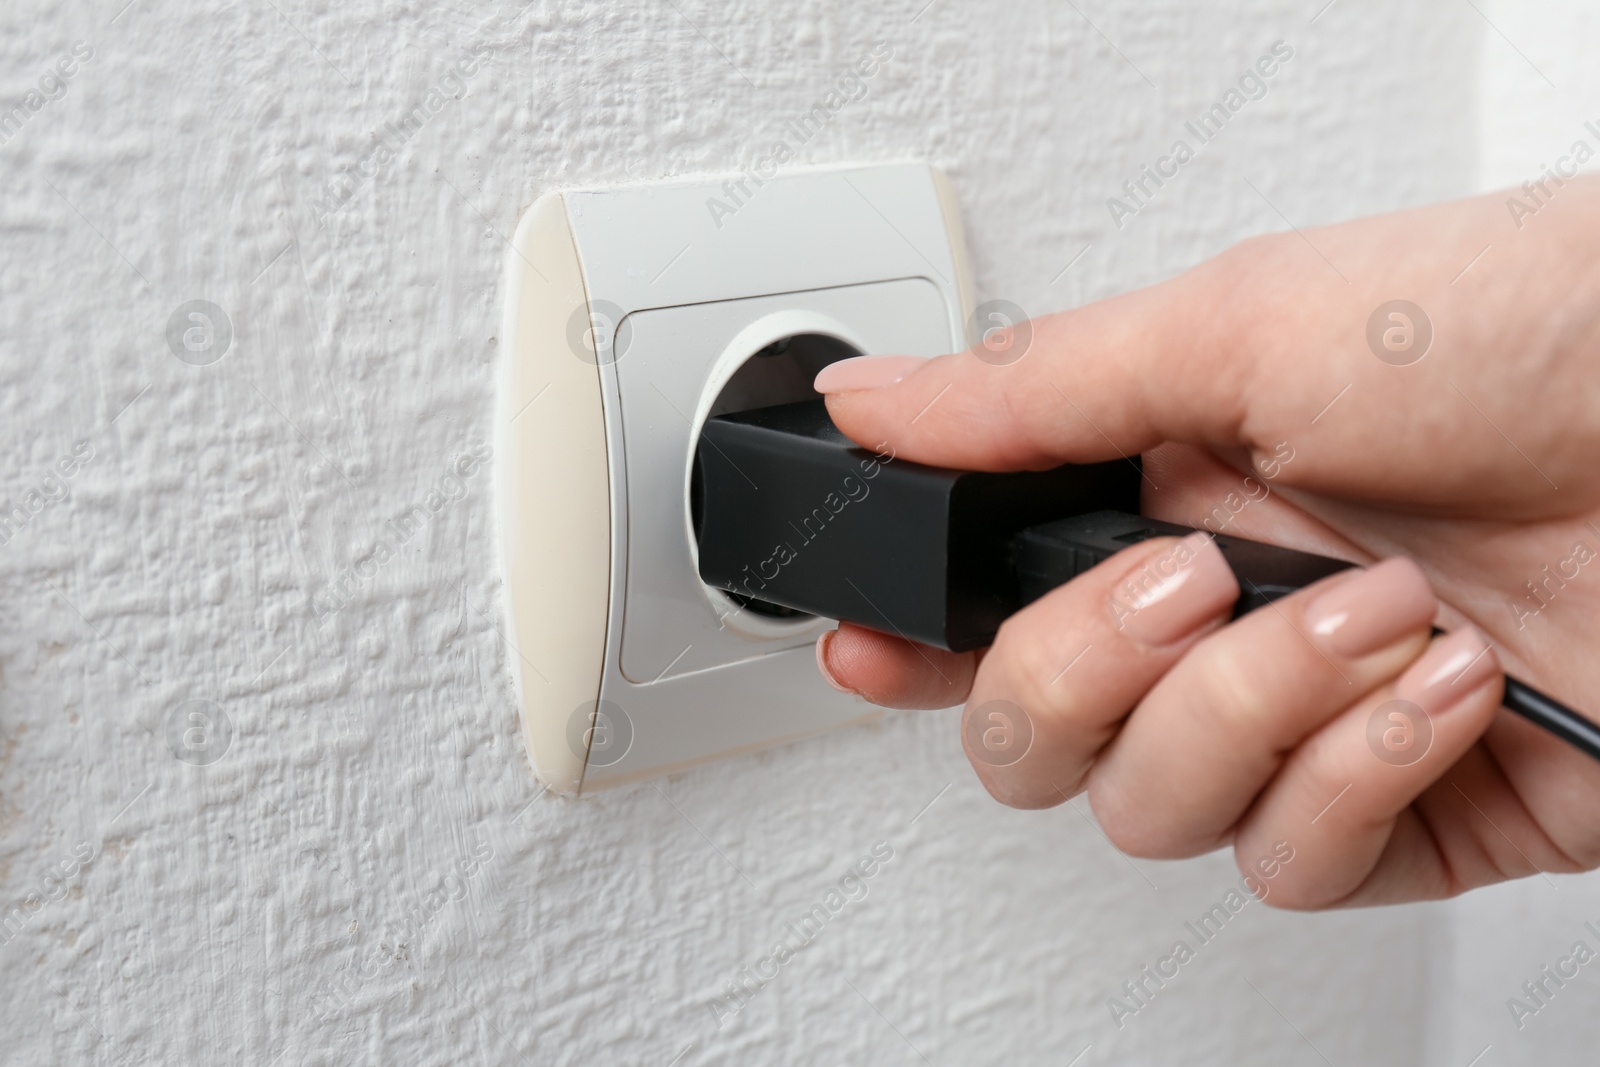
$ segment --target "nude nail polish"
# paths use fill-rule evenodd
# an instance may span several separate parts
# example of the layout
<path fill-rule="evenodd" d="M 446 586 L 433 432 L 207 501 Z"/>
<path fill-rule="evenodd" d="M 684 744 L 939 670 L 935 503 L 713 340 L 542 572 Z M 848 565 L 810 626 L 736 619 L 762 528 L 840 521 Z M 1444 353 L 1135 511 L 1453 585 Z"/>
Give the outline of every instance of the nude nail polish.
<path fill-rule="evenodd" d="M 928 361 L 924 357 L 897 355 L 872 355 L 849 358 L 830 364 L 822 369 L 814 380 L 813 387 L 819 393 L 835 393 L 870 390 L 890 385 L 903 379 Z"/>
<path fill-rule="evenodd" d="M 816 660 L 819 671 L 826 682 L 837 691 L 851 695 L 855 695 L 855 691 L 846 687 L 835 679 L 827 663 L 827 648 L 837 631 L 829 631 L 820 635 L 815 645 Z"/>
<path fill-rule="evenodd" d="M 1435 642 L 1396 682 L 1396 696 L 1421 706 L 1430 716 L 1445 713 L 1498 672 L 1500 664 L 1489 643 L 1477 629 L 1469 626 Z"/>
<path fill-rule="evenodd" d="M 1348 658 L 1373 654 L 1404 636 L 1426 628 L 1437 612 L 1437 600 L 1420 568 L 1409 559 L 1397 556 L 1337 582 L 1310 602 L 1303 617 L 1308 635 L 1328 650 Z"/>
<path fill-rule="evenodd" d="M 1197 631 L 1201 626 L 1220 615 L 1239 598 L 1239 586 L 1229 566 L 1209 534 L 1197 531 L 1148 558 L 1113 589 L 1109 607 L 1120 628 L 1141 645 L 1156 646 L 1169 645 Z"/>

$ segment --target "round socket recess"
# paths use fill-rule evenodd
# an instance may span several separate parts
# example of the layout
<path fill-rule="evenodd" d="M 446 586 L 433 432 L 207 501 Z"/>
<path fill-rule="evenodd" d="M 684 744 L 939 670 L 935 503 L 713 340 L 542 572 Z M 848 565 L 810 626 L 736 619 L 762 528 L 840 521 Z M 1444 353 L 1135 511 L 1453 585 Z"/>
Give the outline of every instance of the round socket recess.
<path fill-rule="evenodd" d="M 705 393 L 712 398 L 708 408 L 703 402 L 692 423 L 688 485 L 691 560 L 698 571 L 698 498 L 694 449 L 705 421 L 723 414 L 817 398 L 811 382 L 827 364 L 863 354 L 858 344 L 839 335 L 849 332 L 841 325 L 804 312 L 782 312 L 753 324 L 734 341 L 713 366 Z M 747 630 L 753 637 L 777 636 L 785 631 L 805 628 L 813 616 L 758 599 L 702 585 L 726 625 Z M 767 341 L 766 337 L 782 332 L 778 339 Z M 807 332 L 785 332 L 802 326 Z M 752 342 L 760 344 L 752 353 L 748 347 Z"/>

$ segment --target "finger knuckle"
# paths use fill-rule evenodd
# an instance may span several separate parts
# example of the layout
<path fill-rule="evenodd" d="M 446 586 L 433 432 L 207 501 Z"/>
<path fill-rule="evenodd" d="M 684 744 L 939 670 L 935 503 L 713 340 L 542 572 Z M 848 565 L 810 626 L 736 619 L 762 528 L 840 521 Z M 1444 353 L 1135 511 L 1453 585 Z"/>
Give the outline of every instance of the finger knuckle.
<path fill-rule="evenodd" d="M 1098 823 L 1109 841 L 1123 854 L 1137 858 L 1156 859 L 1165 858 L 1166 835 L 1159 833 L 1146 814 L 1136 806 L 1129 806 L 1101 796 L 1091 789 L 1091 801 Z"/>
<path fill-rule="evenodd" d="M 1238 352 L 1251 352 L 1258 346 L 1274 342 L 1277 317 L 1262 314 L 1258 304 L 1225 299 L 1225 294 L 1250 291 L 1270 300 L 1282 292 L 1287 280 L 1295 278 L 1300 272 L 1296 249 L 1289 247 L 1281 233 L 1249 237 L 1195 268 L 1193 280 L 1196 294 L 1204 301 L 1220 309 L 1208 331 L 1208 338 Z"/>
<path fill-rule="evenodd" d="M 1184 698 L 1220 737 L 1280 747 L 1278 707 L 1268 692 L 1263 675 L 1263 651 L 1256 645 L 1247 646 L 1237 641 L 1224 639 L 1204 643 L 1193 653 L 1184 679 L 1189 690 Z"/>
<path fill-rule="evenodd" d="M 1034 718 L 1056 722 L 1069 718 L 1074 702 L 1072 688 L 1052 684 L 1070 659 L 1064 659 L 1053 632 L 1048 627 L 1021 625 L 1009 621 L 1001 625 L 988 659 L 995 661 L 1005 676 L 1004 685 L 1025 713 Z"/>
<path fill-rule="evenodd" d="M 1170 859 L 1190 855 L 1192 850 L 1182 848 L 1171 824 L 1149 805 L 1127 796 L 1119 790 L 1091 777 L 1089 792 L 1090 804 L 1097 822 L 1109 841 L 1122 853 L 1131 857 L 1147 859 Z"/>
<path fill-rule="evenodd" d="M 1038 810 L 1047 809 L 1069 801 L 1069 795 L 1058 789 L 1042 787 L 1038 783 L 1021 777 L 1006 770 L 995 770 L 968 756 L 970 761 L 982 785 L 991 797 L 1002 805 L 1019 810 Z"/>
<path fill-rule="evenodd" d="M 1270 883 L 1266 893 L 1258 898 L 1270 907 L 1286 911 L 1313 911 L 1326 909 L 1338 902 L 1324 886 L 1313 879 L 1301 877 L 1292 872 L 1286 872 Z"/>
<path fill-rule="evenodd" d="M 1090 778 L 1089 791 L 1091 805 L 1106 836 L 1122 853 L 1139 858 L 1166 860 L 1187 858 L 1210 851 L 1219 844 L 1214 836 L 1194 826 L 1188 814 L 1178 809 L 1152 804 L 1149 796 L 1117 775 L 1102 773 L 1104 768 L 1098 766 Z"/>

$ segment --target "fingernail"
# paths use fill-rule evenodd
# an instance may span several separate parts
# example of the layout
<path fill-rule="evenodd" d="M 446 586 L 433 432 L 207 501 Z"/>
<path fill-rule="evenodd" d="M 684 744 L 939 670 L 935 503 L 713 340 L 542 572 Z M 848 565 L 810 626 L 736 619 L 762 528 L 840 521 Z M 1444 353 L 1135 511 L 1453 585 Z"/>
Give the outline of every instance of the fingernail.
<path fill-rule="evenodd" d="M 1370 655 L 1405 636 L 1429 625 L 1437 610 L 1437 601 L 1421 569 L 1408 558 L 1394 557 L 1333 585 L 1310 603 L 1305 612 L 1305 622 L 1312 637 L 1336 654 L 1351 657 Z"/>
<path fill-rule="evenodd" d="M 870 355 L 850 358 L 829 364 L 821 370 L 814 380 L 813 387 L 818 393 L 835 393 L 875 389 L 896 383 L 927 362 L 923 357 L 898 355 Z"/>
<path fill-rule="evenodd" d="M 827 662 L 827 648 L 837 631 L 828 631 L 819 636 L 815 646 L 816 660 L 819 671 L 827 683 L 837 691 L 850 695 L 856 695 L 855 691 L 841 684 L 833 675 Z"/>
<path fill-rule="evenodd" d="M 1437 641 L 1401 676 L 1396 685 L 1397 696 L 1421 706 L 1430 716 L 1444 713 L 1498 672 L 1500 665 L 1488 642 L 1476 628 L 1468 627 Z"/>
<path fill-rule="evenodd" d="M 1119 626 L 1139 643 L 1154 646 L 1170 644 L 1192 633 L 1237 601 L 1240 587 L 1222 554 L 1208 534 L 1196 531 L 1141 565 L 1112 592 L 1110 606 Z"/>

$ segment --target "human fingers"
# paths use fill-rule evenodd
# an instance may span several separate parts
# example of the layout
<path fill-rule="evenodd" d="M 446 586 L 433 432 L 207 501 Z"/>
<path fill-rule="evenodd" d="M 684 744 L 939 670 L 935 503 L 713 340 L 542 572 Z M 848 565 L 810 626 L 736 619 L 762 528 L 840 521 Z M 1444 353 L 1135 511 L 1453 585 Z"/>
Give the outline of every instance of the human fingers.
<path fill-rule="evenodd" d="M 1410 807 L 1481 739 L 1500 707 L 1504 677 L 1497 657 L 1481 633 L 1470 627 L 1433 639 L 1427 650 L 1394 682 L 1358 701 L 1300 744 L 1235 832 L 1235 851 L 1240 863 L 1270 851 L 1276 842 L 1289 841 L 1296 856 L 1274 879 L 1269 900 L 1279 906 L 1301 909 L 1438 897 L 1453 891 L 1451 874 L 1439 848 Z"/>
<path fill-rule="evenodd" d="M 1088 792 L 1095 815 L 1111 840 L 1127 854 L 1154 858 L 1180 858 L 1210 851 L 1230 840 L 1233 828 L 1301 741 L 1365 695 L 1396 678 L 1426 647 L 1438 603 L 1420 567 L 1406 558 L 1393 558 L 1367 570 L 1340 573 L 1253 613 L 1203 638 L 1151 689 L 1091 771 Z"/>
<path fill-rule="evenodd" d="M 978 660 L 977 653 L 955 653 L 845 622 L 836 629 L 820 636 L 816 645 L 817 664 L 823 676 L 836 690 L 861 696 L 873 704 L 885 707 L 929 709 L 948 707 L 962 703 L 969 693 Z"/>
<path fill-rule="evenodd" d="M 980 779 L 993 796 L 1012 807 L 1037 808 L 1058 804 L 1078 792 L 1090 766 L 1140 698 L 1204 633 L 1224 623 L 1240 593 L 1237 582 L 1216 544 L 1203 533 L 1180 539 L 1155 539 L 1127 549 L 1007 619 L 978 669 L 963 717 L 963 744 Z"/>
<path fill-rule="evenodd" d="M 866 433 L 891 443 L 898 454 L 919 462 L 976 470 L 1040 469 L 1068 461 L 1086 461 L 1135 454 L 1165 439 L 1222 441 L 1241 411 L 1243 377 L 1249 373 L 1247 353 L 1225 353 L 1221 342 L 1209 344 L 1187 325 L 1199 314 L 1197 286 L 1184 275 L 1160 285 L 1012 327 L 1010 332 L 1028 331 L 1026 357 L 1002 366 L 991 363 L 982 348 L 927 360 L 901 356 L 869 356 L 829 365 L 816 377 L 815 388 L 827 396 L 830 415 L 844 432 L 859 441 Z M 1195 388 L 1173 389 L 1176 377 Z"/>

